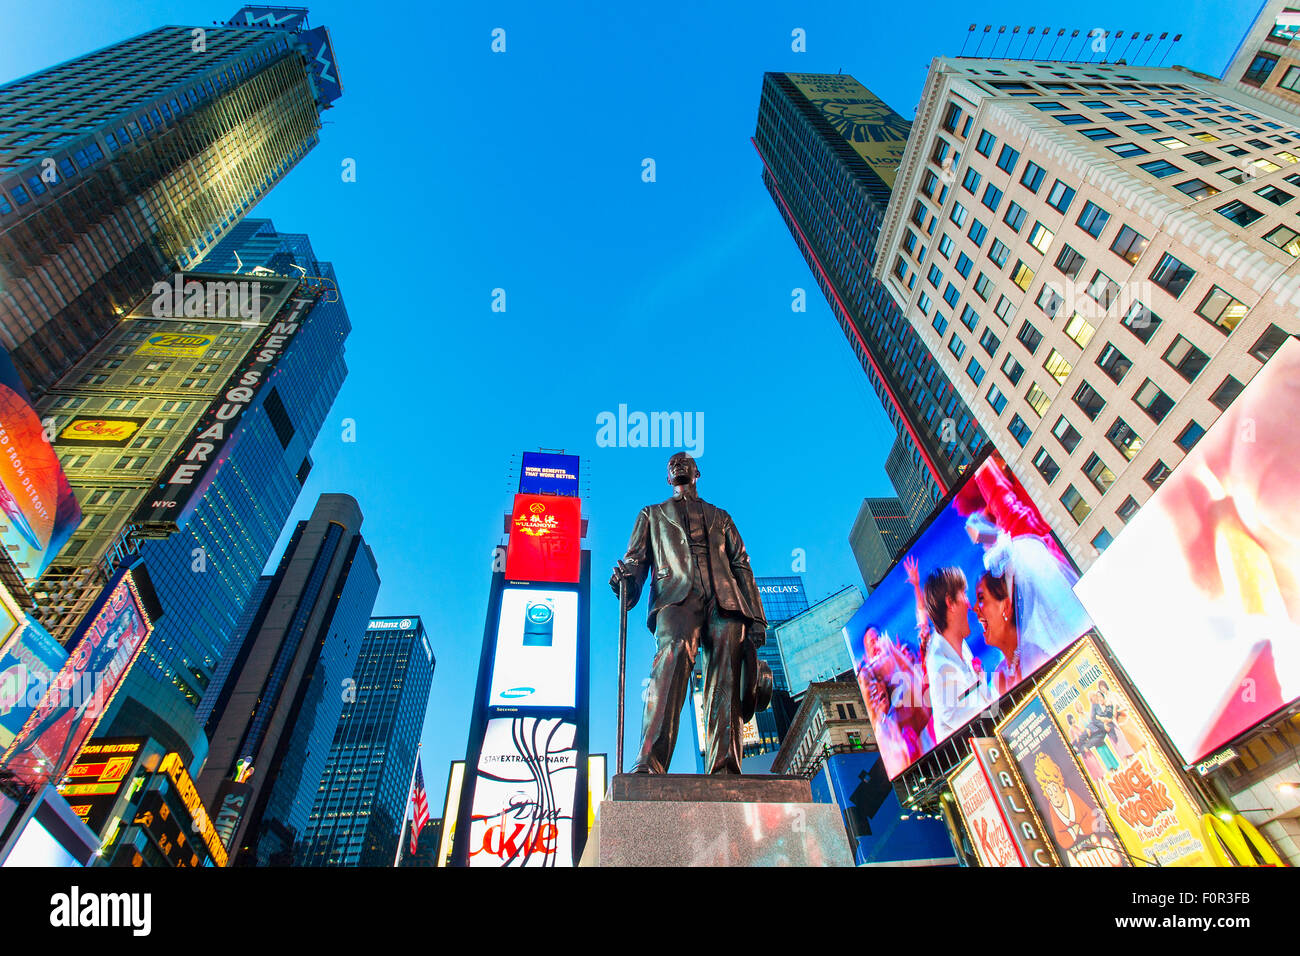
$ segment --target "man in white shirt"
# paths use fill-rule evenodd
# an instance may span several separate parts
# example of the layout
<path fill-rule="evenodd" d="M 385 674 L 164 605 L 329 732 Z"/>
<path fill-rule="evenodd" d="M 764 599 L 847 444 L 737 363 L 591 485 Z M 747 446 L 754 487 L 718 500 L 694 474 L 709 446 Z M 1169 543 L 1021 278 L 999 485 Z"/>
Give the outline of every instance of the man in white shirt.
<path fill-rule="evenodd" d="M 994 699 L 985 679 L 982 666 L 972 654 L 966 641 L 970 631 L 969 619 L 971 608 L 965 575 L 959 567 L 938 568 L 926 578 L 923 594 L 930 626 L 934 632 L 926 652 L 925 665 L 928 678 L 935 742 L 940 742 L 991 706 Z"/>

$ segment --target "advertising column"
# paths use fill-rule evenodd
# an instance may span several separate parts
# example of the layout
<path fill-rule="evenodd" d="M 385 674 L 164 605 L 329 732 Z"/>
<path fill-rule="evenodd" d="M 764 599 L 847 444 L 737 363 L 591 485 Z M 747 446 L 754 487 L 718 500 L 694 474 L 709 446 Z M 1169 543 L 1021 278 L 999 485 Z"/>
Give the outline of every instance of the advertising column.
<path fill-rule="evenodd" d="M 586 840 L 588 808 L 588 762 L 589 552 L 581 550 L 581 500 L 577 495 L 579 459 L 574 456 L 525 452 L 519 488 L 512 507 L 504 570 L 493 575 L 471 730 L 452 843 L 451 866 L 573 866 Z"/>

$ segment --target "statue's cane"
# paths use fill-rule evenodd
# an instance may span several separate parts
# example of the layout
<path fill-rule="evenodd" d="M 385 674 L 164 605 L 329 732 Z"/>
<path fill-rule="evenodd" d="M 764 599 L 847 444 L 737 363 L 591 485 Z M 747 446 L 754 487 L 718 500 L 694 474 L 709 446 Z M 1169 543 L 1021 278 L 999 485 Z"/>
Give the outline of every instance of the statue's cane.
<path fill-rule="evenodd" d="M 625 664 L 627 625 L 626 590 L 627 583 L 625 576 L 619 575 L 619 611 L 620 615 L 619 630 L 618 675 L 618 705 L 616 758 L 617 774 L 621 775 L 623 771 L 625 683 Z"/>

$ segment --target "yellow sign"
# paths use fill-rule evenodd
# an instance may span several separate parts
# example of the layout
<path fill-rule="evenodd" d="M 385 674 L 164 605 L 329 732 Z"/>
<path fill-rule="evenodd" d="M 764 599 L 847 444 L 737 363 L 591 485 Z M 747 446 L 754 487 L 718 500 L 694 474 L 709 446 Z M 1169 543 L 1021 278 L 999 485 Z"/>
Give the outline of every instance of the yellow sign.
<path fill-rule="evenodd" d="M 443 822 L 440 844 L 435 865 L 439 867 L 446 867 L 452 855 L 453 844 L 464 777 L 465 761 L 454 761 L 451 766 L 446 800 L 444 805 Z"/>
<path fill-rule="evenodd" d="M 175 786 L 177 794 L 185 805 L 191 816 L 193 824 L 202 838 L 215 864 L 220 867 L 227 866 L 227 852 L 214 830 L 212 823 L 195 787 L 194 783 L 184 766 L 179 754 L 172 752 L 165 757 L 159 767 L 159 771 L 166 773 Z M 163 804 L 160 813 L 165 813 L 167 805 Z"/>
<path fill-rule="evenodd" d="M 1257 829 L 1239 814 L 1234 814 L 1229 821 L 1224 821 L 1213 814 L 1207 813 L 1201 817 L 1202 831 L 1206 844 L 1217 866 L 1226 867 L 1237 865 L 1249 867 L 1256 867 L 1261 865 L 1278 867 L 1286 866 L 1274 849 Z"/>
<path fill-rule="evenodd" d="M 789 73 L 787 77 L 821 114 L 834 130 L 843 137 L 892 191 L 911 128 L 911 124 L 851 76 Z"/>
<path fill-rule="evenodd" d="M 134 354 L 140 355 L 174 357 L 199 357 L 214 343 L 213 336 L 188 333 L 159 332 L 148 337 L 136 350 Z"/>
<path fill-rule="evenodd" d="M 1200 813 L 1185 785 L 1089 637 L 1084 639 L 1039 686 L 1039 693 L 1086 774 L 1124 847 L 1134 856 L 1154 861 L 1163 866 L 1211 866 L 1214 862 L 1201 838 Z"/>
<path fill-rule="evenodd" d="M 141 426 L 142 422 L 137 419 L 76 418 L 62 429 L 58 437 L 59 441 L 90 442 L 106 444 L 124 444 Z"/>

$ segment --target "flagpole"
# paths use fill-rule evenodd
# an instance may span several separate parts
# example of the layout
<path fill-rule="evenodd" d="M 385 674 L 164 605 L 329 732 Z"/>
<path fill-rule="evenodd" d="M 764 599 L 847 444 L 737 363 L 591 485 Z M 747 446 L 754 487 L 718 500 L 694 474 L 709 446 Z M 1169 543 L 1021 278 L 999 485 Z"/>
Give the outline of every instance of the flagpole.
<path fill-rule="evenodd" d="M 405 823 L 406 814 L 411 808 L 416 770 L 419 765 L 420 752 L 422 748 L 422 741 L 417 746 L 416 759 L 413 763 L 408 791 L 408 798 L 403 811 L 403 823 L 399 828 L 399 840 L 393 868 L 399 867 L 403 846 L 405 842 L 404 837 L 406 828 Z"/>

